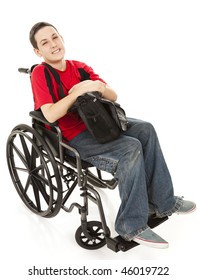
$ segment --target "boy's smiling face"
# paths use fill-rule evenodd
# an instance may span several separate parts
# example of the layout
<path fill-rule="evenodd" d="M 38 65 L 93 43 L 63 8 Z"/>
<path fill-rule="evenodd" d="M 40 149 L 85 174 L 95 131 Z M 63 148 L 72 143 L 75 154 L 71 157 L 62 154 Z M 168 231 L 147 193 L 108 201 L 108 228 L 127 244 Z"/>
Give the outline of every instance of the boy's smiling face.
<path fill-rule="evenodd" d="M 50 26 L 48 26 L 41 28 L 35 35 L 35 39 L 37 43 L 38 48 L 34 49 L 35 53 L 39 56 L 44 58 L 43 59 L 48 63 L 56 63 L 64 59 L 65 51 L 64 43 L 63 39 L 60 35 L 54 28 Z"/>

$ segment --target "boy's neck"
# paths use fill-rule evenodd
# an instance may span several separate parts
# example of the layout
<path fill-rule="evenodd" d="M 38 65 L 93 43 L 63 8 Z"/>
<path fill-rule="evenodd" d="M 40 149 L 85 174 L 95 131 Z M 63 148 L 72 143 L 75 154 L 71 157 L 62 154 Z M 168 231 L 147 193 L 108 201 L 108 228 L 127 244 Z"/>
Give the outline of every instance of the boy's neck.
<path fill-rule="evenodd" d="M 66 69 L 66 60 L 65 59 L 61 61 L 54 63 L 56 62 L 52 63 L 50 63 L 46 62 L 49 64 L 54 68 L 60 70 L 61 71 L 65 71 Z"/>

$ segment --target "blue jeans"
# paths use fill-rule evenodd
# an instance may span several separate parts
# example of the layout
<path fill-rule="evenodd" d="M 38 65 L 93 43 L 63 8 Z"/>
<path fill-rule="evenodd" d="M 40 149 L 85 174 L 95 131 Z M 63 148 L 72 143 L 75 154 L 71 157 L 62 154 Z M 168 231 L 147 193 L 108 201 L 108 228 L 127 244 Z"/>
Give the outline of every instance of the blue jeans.
<path fill-rule="evenodd" d="M 168 169 L 154 128 L 150 123 L 139 120 L 128 118 L 130 128 L 117 139 L 111 142 L 100 144 L 94 139 L 88 131 L 84 131 L 69 142 L 69 144 L 78 150 L 82 159 L 92 164 L 101 170 L 114 174 L 114 177 L 118 179 L 118 184 L 121 203 L 117 215 L 115 223 L 115 228 L 118 233 L 126 239 L 130 239 L 147 228 L 149 208 L 153 208 L 158 217 L 168 216 L 179 209 L 182 203 L 182 198 L 174 196 L 173 186 L 170 174 Z"/>

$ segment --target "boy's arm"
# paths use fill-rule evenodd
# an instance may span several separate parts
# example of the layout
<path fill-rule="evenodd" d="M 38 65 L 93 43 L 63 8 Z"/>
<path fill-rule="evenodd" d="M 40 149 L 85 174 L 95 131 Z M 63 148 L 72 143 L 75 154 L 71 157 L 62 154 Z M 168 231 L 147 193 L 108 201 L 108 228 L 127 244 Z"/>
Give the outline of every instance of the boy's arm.
<path fill-rule="evenodd" d="M 81 82 L 72 87 L 67 96 L 55 103 L 49 103 L 41 106 L 41 109 L 44 116 L 50 123 L 52 123 L 64 116 L 68 111 L 71 106 L 73 105 L 76 100 L 78 96 L 82 95 L 87 92 L 96 91 L 102 92 L 101 93 L 103 98 L 110 99 L 108 100 L 114 101 L 117 99 L 117 95 L 114 90 L 104 83 L 100 81 L 97 81 L 88 80 Z"/>
<path fill-rule="evenodd" d="M 117 97 L 117 95 L 115 91 L 110 87 L 106 84 L 102 82 L 99 80 L 91 81 L 93 80 L 86 80 L 86 81 L 79 83 L 75 85 L 70 89 L 69 94 L 71 94 L 82 95 L 79 93 L 83 92 L 82 94 L 87 93 L 85 92 L 97 91 L 101 93 L 103 98 L 107 99 L 111 101 L 116 101 Z M 81 87 L 82 83 L 84 83 L 83 86 L 82 85 Z"/>

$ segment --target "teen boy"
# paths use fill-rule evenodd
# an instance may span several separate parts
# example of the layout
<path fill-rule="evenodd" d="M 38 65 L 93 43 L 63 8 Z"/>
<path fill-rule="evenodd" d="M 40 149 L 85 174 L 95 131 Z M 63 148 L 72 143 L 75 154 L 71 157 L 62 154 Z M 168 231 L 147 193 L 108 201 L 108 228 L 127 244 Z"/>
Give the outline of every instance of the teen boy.
<path fill-rule="evenodd" d="M 129 118 L 130 128 L 117 139 L 109 143 L 101 144 L 97 143 L 90 134 L 85 125 L 76 113 L 68 113 L 69 109 L 75 101 L 77 97 L 91 91 L 99 91 L 104 98 L 114 101 L 117 99 L 117 93 L 86 64 L 77 61 L 65 60 L 65 53 L 64 40 L 57 30 L 52 24 L 44 22 L 39 22 L 34 25 L 30 32 L 30 41 L 37 56 L 42 57 L 44 62 L 33 69 L 31 79 L 35 105 L 35 110 L 41 109 L 42 113 L 49 122 L 57 121 L 64 137 L 68 140 L 69 144 L 78 150 L 83 160 L 91 163 L 100 169 L 112 173 L 118 180 L 118 184 L 121 202 L 117 215 L 115 223 L 115 230 L 127 241 L 133 240 L 140 244 L 157 248 L 167 248 L 169 243 L 159 236 L 150 229 L 147 224 L 148 216 L 150 212 L 154 212 L 156 216 L 161 217 L 168 216 L 175 212 L 179 214 L 184 214 L 192 212 L 196 207 L 195 203 L 188 201 L 174 195 L 173 187 L 170 174 L 166 165 L 156 133 L 153 127 L 150 123 L 139 120 Z M 54 103 L 48 89 L 44 72 L 45 66 L 45 62 L 51 65 L 59 73 L 65 96 L 64 98 Z M 53 91 L 58 100 L 58 86 L 51 75 Z M 83 71 L 86 75 L 88 79 L 82 82 L 80 80 L 79 71 Z"/>

